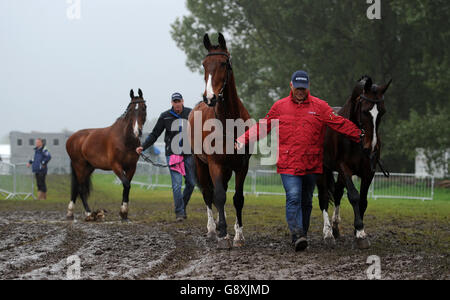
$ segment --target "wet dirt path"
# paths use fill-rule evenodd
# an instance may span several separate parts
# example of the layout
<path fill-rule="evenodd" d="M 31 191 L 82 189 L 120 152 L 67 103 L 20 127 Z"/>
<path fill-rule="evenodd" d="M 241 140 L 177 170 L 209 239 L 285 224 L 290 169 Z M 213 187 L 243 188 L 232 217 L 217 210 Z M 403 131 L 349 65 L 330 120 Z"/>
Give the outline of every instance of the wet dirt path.
<path fill-rule="evenodd" d="M 430 256 L 419 251 L 397 249 L 382 251 L 375 249 L 361 251 L 354 248 L 352 236 L 345 236 L 339 240 L 334 250 L 324 246 L 320 235 L 315 235 L 310 238 L 310 246 L 305 253 L 294 253 L 287 238 L 277 233 L 244 233 L 246 237 L 246 245 L 242 248 L 229 251 L 217 251 L 215 242 L 211 242 L 206 239 L 204 226 L 183 226 L 168 222 L 151 224 L 135 222 L 124 224 L 120 222 L 88 223 L 81 221 L 69 222 L 63 221 L 61 212 L 50 212 L 0 212 L 0 279 L 67 279 L 67 271 L 71 264 L 66 259 L 74 255 L 80 258 L 81 266 L 80 279 L 221 279 L 229 280 L 314 279 L 367 279 L 367 259 L 370 255 L 378 253 L 381 257 L 383 279 L 449 279 L 449 254 Z M 370 237 L 375 242 L 387 237 L 380 235 Z"/>

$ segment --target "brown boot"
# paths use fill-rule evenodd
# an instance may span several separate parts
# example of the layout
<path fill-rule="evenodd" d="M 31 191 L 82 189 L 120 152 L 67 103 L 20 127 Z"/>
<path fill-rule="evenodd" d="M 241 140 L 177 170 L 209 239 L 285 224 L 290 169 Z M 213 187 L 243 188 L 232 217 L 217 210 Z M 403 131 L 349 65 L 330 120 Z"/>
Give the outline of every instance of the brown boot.
<path fill-rule="evenodd" d="M 37 200 L 42 200 L 42 193 L 43 192 L 39 191 L 38 192 Z"/>
<path fill-rule="evenodd" d="M 43 200 L 47 200 L 47 193 L 45 192 L 42 193 Z"/>

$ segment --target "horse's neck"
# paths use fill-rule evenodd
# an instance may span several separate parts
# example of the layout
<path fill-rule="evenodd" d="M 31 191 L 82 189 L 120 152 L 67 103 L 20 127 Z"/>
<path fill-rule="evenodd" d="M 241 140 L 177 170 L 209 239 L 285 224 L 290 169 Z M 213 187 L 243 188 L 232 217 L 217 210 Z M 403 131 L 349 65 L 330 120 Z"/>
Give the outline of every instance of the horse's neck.
<path fill-rule="evenodd" d="M 238 119 L 242 117 L 242 110 L 240 107 L 240 100 L 238 96 L 236 87 L 235 82 L 234 75 L 233 72 L 230 76 L 230 79 L 225 89 L 224 94 L 224 102 L 219 102 L 217 112 L 219 118 L 224 119 Z"/>
<path fill-rule="evenodd" d="M 351 96 L 341 110 L 340 111 L 340 115 L 350 120 L 356 124 L 357 119 L 355 114 L 355 110 L 356 102 Z"/>
<path fill-rule="evenodd" d="M 127 141 L 130 137 L 134 137 L 133 132 L 133 125 L 130 119 L 128 119 L 125 117 L 123 118 L 119 118 L 111 127 L 115 129 L 120 135 L 123 139 L 125 141 Z"/>

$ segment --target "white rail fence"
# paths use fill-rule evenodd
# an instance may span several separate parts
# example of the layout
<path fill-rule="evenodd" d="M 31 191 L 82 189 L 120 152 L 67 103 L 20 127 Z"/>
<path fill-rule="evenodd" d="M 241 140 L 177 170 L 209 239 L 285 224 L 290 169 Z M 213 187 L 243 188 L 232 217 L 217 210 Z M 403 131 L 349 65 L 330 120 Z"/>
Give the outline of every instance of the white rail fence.
<path fill-rule="evenodd" d="M 376 173 L 367 196 L 372 199 L 406 199 L 433 200 L 434 196 L 434 186 L 435 180 L 433 176 L 418 177 L 414 174 L 410 174 L 392 173 L 389 179 L 384 177 L 383 173 Z M 280 175 L 272 170 L 249 170 L 244 189 L 245 194 L 264 195 L 285 195 Z M 146 163 L 139 162 L 135 177 L 134 178 L 132 184 L 148 189 L 167 188 L 171 188 L 171 182 L 170 175 L 167 168 L 158 168 Z M 234 175 L 229 184 L 228 192 L 234 192 Z M 359 178 L 354 177 L 355 186 L 359 187 Z M 117 178 L 115 183 L 119 184 L 120 182 Z"/>
<path fill-rule="evenodd" d="M 24 164 L 12 164 L 4 162 L 0 162 L 0 197 L 7 199 L 23 199 L 25 200 L 30 198 L 35 199 L 34 192 L 34 184 L 33 175 L 30 169 Z"/>
<path fill-rule="evenodd" d="M 417 177 L 413 174 L 399 174 L 393 173 L 390 178 L 385 178 L 382 173 L 377 173 L 373 181 L 369 191 L 368 197 L 374 199 L 379 199 L 383 198 L 392 199 L 406 199 L 433 200 L 434 196 L 434 177 L 430 176 L 424 177 Z M 26 199 L 31 198 L 35 199 L 34 190 L 34 179 L 30 169 L 26 167 L 26 164 L 19 164 L 15 165 L 8 163 L 0 162 L 0 198 L 7 199 Z M 276 171 L 268 170 L 249 170 L 244 189 L 245 194 L 262 195 L 285 195 L 280 175 L 276 174 Z M 139 162 L 137 170 L 132 182 L 133 184 L 149 190 L 160 189 L 171 189 L 171 180 L 168 168 L 159 168 L 143 162 Z M 235 185 L 233 176 L 229 183 L 229 192 L 234 192 Z M 359 187 L 359 179 L 354 177 L 355 186 Z M 120 185 L 120 181 L 116 178 L 115 183 Z"/>

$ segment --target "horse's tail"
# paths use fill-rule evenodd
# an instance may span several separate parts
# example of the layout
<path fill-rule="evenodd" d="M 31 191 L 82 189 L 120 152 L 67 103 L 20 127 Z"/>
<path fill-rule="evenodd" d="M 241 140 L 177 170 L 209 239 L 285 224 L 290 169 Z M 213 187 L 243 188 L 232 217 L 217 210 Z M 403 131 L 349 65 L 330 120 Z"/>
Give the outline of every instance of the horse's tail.
<path fill-rule="evenodd" d="M 71 161 L 71 198 L 74 202 L 79 194 L 83 199 L 87 199 L 88 196 L 89 197 L 92 187 L 91 176 L 86 177 L 84 181 L 85 182 L 80 183 L 77 176 L 76 172 L 74 170 L 73 164 Z"/>

